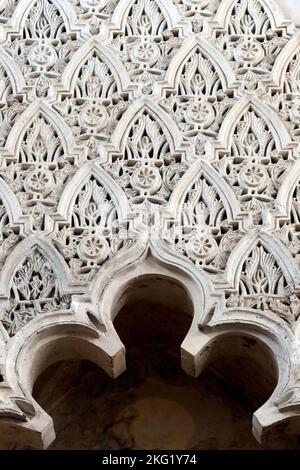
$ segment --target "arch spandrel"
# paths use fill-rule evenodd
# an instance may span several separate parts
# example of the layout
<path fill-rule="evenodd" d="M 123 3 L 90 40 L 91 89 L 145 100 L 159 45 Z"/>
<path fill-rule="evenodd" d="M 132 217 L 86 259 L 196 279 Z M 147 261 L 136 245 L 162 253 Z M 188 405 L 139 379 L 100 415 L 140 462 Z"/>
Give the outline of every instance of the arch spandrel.
<path fill-rule="evenodd" d="M 112 46 L 117 52 L 123 60 L 124 66 L 127 70 L 131 80 L 138 88 L 141 93 L 145 95 L 150 95 L 154 93 L 156 82 L 159 80 L 164 80 L 169 64 L 183 42 L 183 33 L 179 15 L 178 15 L 175 7 L 171 1 L 164 2 L 159 0 L 129 0 L 119 2 L 112 18 L 112 22 L 115 28 L 111 42 Z"/>
<path fill-rule="evenodd" d="M 109 154 L 107 162 L 103 164 L 103 168 L 115 179 L 124 191 L 133 210 L 147 213 L 151 208 L 166 206 L 176 185 L 188 168 L 188 155 L 179 137 L 176 125 L 170 117 L 158 104 L 142 99 L 132 104 L 123 116 L 113 134 L 112 139 L 113 146 L 109 150 Z"/>
<path fill-rule="evenodd" d="M 224 275 L 229 255 L 242 237 L 243 229 L 242 224 L 241 211 L 238 201 L 229 185 L 224 188 L 224 183 L 217 171 L 205 162 L 196 162 L 186 173 L 172 194 L 169 206 L 172 217 L 165 220 L 165 229 L 162 235 L 164 242 L 171 248 L 194 263 L 197 268 L 219 279 Z"/>
<path fill-rule="evenodd" d="M 299 31 L 297 31 L 283 49 L 276 59 L 273 71 L 273 85 L 269 90 L 268 96 L 266 97 L 266 101 L 272 108 L 275 112 L 279 113 L 282 120 L 285 124 L 293 141 L 299 143 L 299 127 L 300 123 L 299 118 L 299 101 L 300 97 L 299 74 Z"/>

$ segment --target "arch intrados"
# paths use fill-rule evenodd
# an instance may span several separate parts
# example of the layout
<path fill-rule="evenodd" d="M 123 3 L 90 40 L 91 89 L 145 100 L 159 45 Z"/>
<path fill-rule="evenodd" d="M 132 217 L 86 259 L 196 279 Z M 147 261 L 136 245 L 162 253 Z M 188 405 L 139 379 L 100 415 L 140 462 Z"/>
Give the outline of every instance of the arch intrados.
<path fill-rule="evenodd" d="M 193 317 L 194 309 L 193 301 L 190 293 L 184 285 L 178 280 L 164 274 L 145 274 L 129 280 L 122 287 L 115 300 L 112 310 L 112 320 L 114 320 L 125 305 L 126 306 L 139 301 L 143 301 L 168 307 L 178 307 L 178 305 L 183 306 L 183 314 L 187 314 Z"/>
<path fill-rule="evenodd" d="M 238 386 L 242 385 L 248 396 L 253 403 L 255 408 L 264 404 L 273 394 L 279 382 L 279 374 L 280 368 L 275 353 L 263 338 L 255 336 L 247 331 L 231 331 L 216 335 L 206 346 L 202 354 L 201 360 L 202 364 L 201 371 L 204 371 L 210 368 L 223 378 Z M 252 376 L 247 384 L 248 377 L 246 364 L 254 365 L 260 369 L 257 372 L 257 379 L 262 381 L 265 386 L 265 395 L 262 390 L 258 390 L 257 384 L 251 384 Z M 250 375 L 254 376 L 254 370 L 252 370 Z M 258 397 L 263 394 L 262 400 Z M 243 360 L 245 361 L 244 367 Z"/>

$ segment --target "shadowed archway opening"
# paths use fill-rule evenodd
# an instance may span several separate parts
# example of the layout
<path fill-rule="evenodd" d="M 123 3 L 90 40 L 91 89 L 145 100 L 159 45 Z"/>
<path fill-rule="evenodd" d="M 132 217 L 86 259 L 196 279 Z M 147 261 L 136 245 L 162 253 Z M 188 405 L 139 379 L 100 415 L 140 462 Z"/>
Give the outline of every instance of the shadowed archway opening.
<path fill-rule="evenodd" d="M 39 403 L 54 419 L 57 437 L 51 448 L 58 449 L 232 449 L 295 448 L 296 442 L 281 437 L 260 447 L 251 434 L 252 413 L 267 400 L 273 391 L 277 381 L 276 366 L 270 352 L 264 344 L 255 339 L 242 334 L 223 335 L 213 343 L 205 368 L 199 378 L 189 377 L 180 367 L 180 345 L 190 327 L 193 311 L 192 302 L 183 286 L 170 278 L 159 276 L 143 276 L 130 283 L 121 295 L 116 308 L 114 325 L 126 348 L 127 369 L 118 379 L 111 379 L 96 366 L 88 362 L 79 360 L 63 361 L 52 366 L 41 374 L 34 387 L 34 396 Z"/>

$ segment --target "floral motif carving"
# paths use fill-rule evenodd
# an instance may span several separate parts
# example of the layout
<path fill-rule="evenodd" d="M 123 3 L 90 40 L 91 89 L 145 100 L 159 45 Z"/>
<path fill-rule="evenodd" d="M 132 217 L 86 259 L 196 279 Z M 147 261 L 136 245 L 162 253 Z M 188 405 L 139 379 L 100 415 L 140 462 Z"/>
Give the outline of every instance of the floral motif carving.
<path fill-rule="evenodd" d="M 24 214 L 31 214 L 33 217 L 33 225 L 35 229 L 43 229 L 45 221 L 45 214 L 54 213 L 64 186 L 68 180 L 74 173 L 76 169 L 74 165 L 74 157 L 66 155 L 57 132 L 49 122 L 41 115 L 32 122 L 26 131 L 21 142 L 18 153 L 10 157 L 3 158 L 3 164 L 0 173 L 4 179 L 18 198 Z"/>
<path fill-rule="evenodd" d="M 161 205 L 165 204 L 177 183 L 185 172 L 187 167 L 182 155 L 178 155 L 172 152 L 171 146 L 161 125 L 145 110 L 132 125 L 125 143 L 125 147 L 121 157 L 112 157 L 111 162 L 104 165 L 105 168 L 119 184 L 126 194 L 131 203 L 135 205 L 150 203 Z"/>
<path fill-rule="evenodd" d="M 129 229 L 128 223 L 120 221 L 114 204 L 107 192 L 96 177 L 92 176 L 81 188 L 76 198 L 69 224 L 61 226 L 57 233 L 53 235 L 53 242 L 62 254 L 69 264 L 73 279 L 76 283 L 83 284 L 88 283 L 106 260 L 114 256 L 122 250 L 130 248 L 135 242 L 135 236 Z"/>
<path fill-rule="evenodd" d="M 11 336 L 15 335 L 19 330 L 36 317 L 47 313 L 62 310 L 70 309 L 70 296 L 61 296 L 59 293 L 58 284 L 51 266 L 46 260 L 38 248 L 34 248 L 28 257 L 16 271 L 12 281 L 9 306 L 6 312 L 3 322 L 8 331 Z"/>
<path fill-rule="evenodd" d="M 273 201 L 278 191 L 285 171 L 292 166 L 293 158 L 290 151 L 278 148 L 272 130 L 265 120 L 257 114 L 255 109 L 250 108 L 244 113 L 235 127 L 232 135 L 230 148 L 228 152 L 220 152 L 218 159 L 214 161 L 214 165 L 228 182 L 235 192 L 243 210 L 252 213 L 255 223 L 260 223 L 263 208 L 268 207 L 272 209 L 273 205 Z"/>
<path fill-rule="evenodd" d="M 300 225 L 300 191 L 299 184 L 297 184 L 293 192 L 291 202 L 290 210 L 288 219 L 283 219 L 279 221 L 278 225 L 274 231 L 276 235 L 285 245 L 288 249 L 291 254 L 294 258 L 296 263 L 300 268 L 300 233 L 299 229 Z"/>
<path fill-rule="evenodd" d="M 276 112 L 285 123 L 289 131 L 292 140 L 298 142 L 300 139 L 300 67 L 299 63 L 300 59 L 300 54 L 298 51 L 289 63 L 284 74 L 284 78 L 283 82 L 279 88 L 271 89 L 268 96 L 266 96 L 266 100 L 268 103 Z"/>
<path fill-rule="evenodd" d="M 227 306 L 231 308 L 248 308 L 276 314 L 292 325 L 298 317 L 300 313 L 300 301 L 295 293 L 292 285 L 288 283 L 274 256 L 266 251 L 262 245 L 258 244 L 251 252 L 246 259 L 243 264 L 239 280 L 238 291 L 237 295 L 233 294 L 229 295 L 227 302 Z"/>
<path fill-rule="evenodd" d="M 61 101 L 55 104 L 55 108 L 61 114 L 72 129 L 78 145 L 84 145 L 88 152 L 89 158 L 95 158 L 99 153 L 99 147 L 104 142 L 109 140 L 118 122 L 128 106 L 128 95 L 119 90 L 116 80 L 113 73 L 107 64 L 102 60 L 97 51 L 93 51 L 89 57 L 79 70 L 73 93 Z"/>
<path fill-rule="evenodd" d="M 242 230 L 239 230 L 239 224 L 231 219 L 228 215 L 221 198 L 214 187 L 205 178 L 202 174 L 192 186 L 186 195 L 177 222 L 170 224 L 165 241 L 191 260 L 200 268 L 212 274 L 218 274 L 224 271 L 229 255 L 238 242 L 242 237 Z"/>
<path fill-rule="evenodd" d="M 156 0 L 135 0 L 132 4 L 128 13 L 122 32 L 117 35 L 113 41 L 112 45 L 118 53 L 128 72 L 132 82 L 139 84 L 143 94 L 151 94 L 153 90 L 153 85 L 156 81 L 164 79 L 166 71 L 173 57 L 182 43 L 180 36 L 180 32 L 178 28 L 171 28 Z"/>
<path fill-rule="evenodd" d="M 253 92 L 262 87 L 262 82 L 267 82 L 271 80 L 271 72 L 276 59 L 288 41 L 290 36 L 285 27 L 275 27 L 269 13 L 266 10 L 260 0 L 239 0 L 234 2 L 228 14 L 226 24 L 223 29 L 217 28 L 215 31 L 215 44 L 222 52 L 235 70 L 237 77 L 241 82 L 241 92 Z"/>
<path fill-rule="evenodd" d="M 210 60 L 203 55 L 199 47 L 197 47 L 186 61 L 182 69 L 174 92 L 162 101 L 162 106 L 170 113 L 177 124 L 184 138 L 193 148 L 197 155 L 205 155 L 205 145 L 208 140 L 216 139 L 221 125 L 225 116 L 233 104 L 233 100 L 227 96 L 225 91 L 222 86 L 221 79 Z"/>
<path fill-rule="evenodd" d="M 217 336 L 238 331 L 264 342 L 283 366 L 275 392 L 266 405 L 267 420 L 262 407 L 255 416 L 255 432 L 273 421 L 285 420 L 289 413 L 300 416 L 299 396 L 300 234 L 299 144 L 300 128 L 300 69 L 299 34 L 290 21 L 285 20 L 271 0 L 0 0 L 0 281 L 0 436 L 4 435 L 1 419 L 15 420 L 10 430 L 25 426 L 31 443 L 52 440 L 50 418 L 36 409 L 19 366 L 30 362 L 25 355 L 54 332 L 68 348 L 70 336 L 84 349 L 114 377 L 123 370 L 123 347 L 112 329 L 110 300 L 115 296 L 114 287 L 150 269 L 164 276 L 169 272 L 187 289 L 195 309 L 191 329 L 183 344 L 185 370 L 197 372 L 205 341 L 217 344 Z"/>
<path fill-rule="evenodd" d="M 51 0 L 38 0 L 31 7 L 23 27 L 18 36 L 10 35 L 4 45 L 5 49 L 22 71 L 27 85 L 33 88 L 36 96 L 40 98 L 48 96 L 49 90 L 52 84 L 59 81 L 62 73 L 69 61 L 73 53 L 79 48 L 80 44 L 76 33 L 69 32 L 66 27 L 62 16 L 57 8 Z"/>

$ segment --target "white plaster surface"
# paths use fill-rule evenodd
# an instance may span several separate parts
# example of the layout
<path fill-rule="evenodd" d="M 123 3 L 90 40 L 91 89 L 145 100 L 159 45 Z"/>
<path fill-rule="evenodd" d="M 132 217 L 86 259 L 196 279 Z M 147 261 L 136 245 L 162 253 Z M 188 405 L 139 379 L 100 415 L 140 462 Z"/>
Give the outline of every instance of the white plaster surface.
<path fill-rule="evenodd" d="M 284 14 L 287 19 L 291 19 L 297 26 L 300 26 L 300 0 L 277 0 L 277 2 L 281 8 Z"/>

